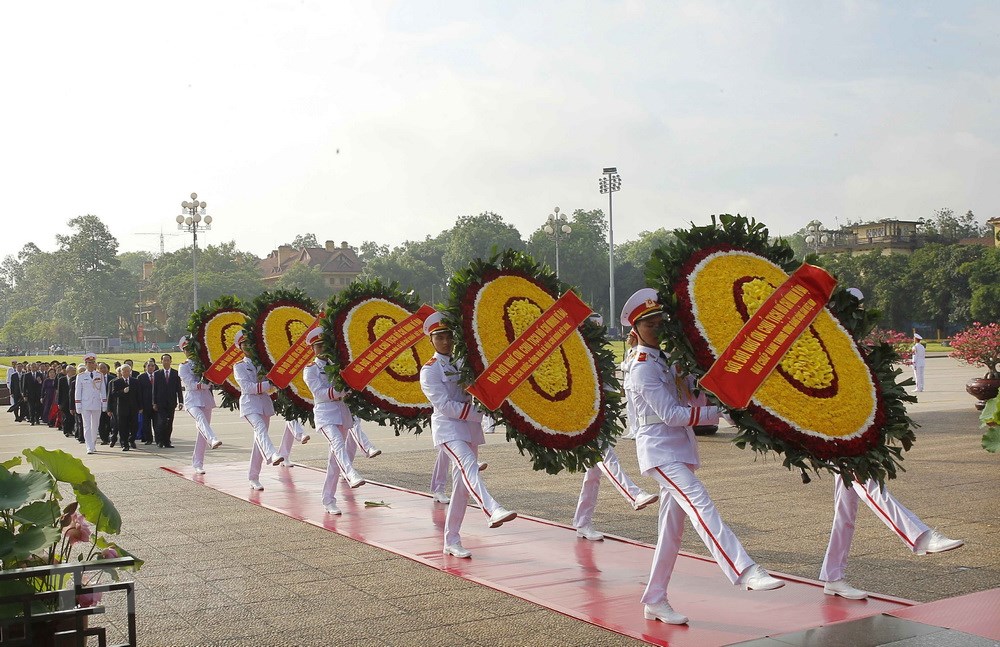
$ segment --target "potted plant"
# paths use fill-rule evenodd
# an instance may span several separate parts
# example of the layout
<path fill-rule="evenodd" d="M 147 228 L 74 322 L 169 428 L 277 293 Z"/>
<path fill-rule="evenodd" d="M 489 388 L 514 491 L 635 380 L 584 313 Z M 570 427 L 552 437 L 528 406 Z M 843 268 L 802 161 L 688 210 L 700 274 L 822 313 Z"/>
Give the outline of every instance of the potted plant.
<path fill-rule="evenodd" d="M 978 400 L 976 408 L 982 411 L 987 400 L 997 396 L 1000 384 L 1000 324 L 992 323 L 984 325 L 976 321 L 973 326 L 955 335 L 951 341 L 952 351 L 950 356 L 970 365 L 985 367 L 988 373 L 982 378 L 977 378 L 967 383 L 966 390 Z"/>
<path fill-rule="evenodd" d="M 11 471 L 25 461 L 19 455 L 0 463 L 0 561 L 4 570 L 61 565 L 73 562 L 92 563 L 122 557 L 130 557 L 136 560 L 128 570 L 138 570 L 143 562 L 108 538 L 121 531 L 121 517 L 114 505 L 98 487 L 92 473 L 81 460 L 61 450 L 39 448 L 22 450 L 30 469 L 24 472 Z M 60 596 L 48 596 L 32 605 L 32 614 L 98 605 L 101 593 L 74 595 L 73 578 L 65 574 L 43 571 L 26 577 L 0 580 L 0 597 L 27 595 L 63 590 Z M 106 567 L 85 571 L 84 587 L 99 584 L 102 576 L 119 581 L 118 569 Z M 50 644 L 45 634 L 64 628 L 32 622 L 34 644 Z M 20 617 L 24 610 L 18 605 L 0 606 L 0 617 Z M 59 483 L 68 484 L 73 490 L 73 501 L 65 502 Z"/>

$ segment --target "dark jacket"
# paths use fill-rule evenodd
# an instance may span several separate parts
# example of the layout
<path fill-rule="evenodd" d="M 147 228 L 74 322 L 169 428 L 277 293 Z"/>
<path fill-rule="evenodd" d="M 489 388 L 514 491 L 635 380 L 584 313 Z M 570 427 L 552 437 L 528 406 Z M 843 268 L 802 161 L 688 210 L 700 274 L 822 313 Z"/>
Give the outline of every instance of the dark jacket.
<path fill-rule="evenodd" d="M 142 390 L 137 378 L 129 376 L 128 381 L 124 378 L 116 378 L 110 384 L 110 392 L 108 410 L 119 420 L 131 419 L 137 416 L 142 407 Z"/>
<path fill-rule="evenodd" d="M 163 411 L 176 408 L 178 403 L 183 403 L 183 397 L 182 384 L 176 369 L 171 368 L 169 378 L 165 374 L 165 369 L 159 369 L 154 373 L 153 390 L 153 401 L 157 406 L 159 411 Z"/>
<path fill-rule="evenodd" d="M 150 379 L 150 375 L 144 371 L 136 378 L 140 387 L 141 401 L 141 409 L 145 417 L 151 420 L 153 411 L 152 408 L 153 403 L 152 398 L 152 383 Z"/>
<path fill-rule="evenodd" d="M 22 390 L 23 396 L 29 399 L 41 399 L 41 383 L 36 378 L 34 373 L 30 372 L 23 373 Z"/>

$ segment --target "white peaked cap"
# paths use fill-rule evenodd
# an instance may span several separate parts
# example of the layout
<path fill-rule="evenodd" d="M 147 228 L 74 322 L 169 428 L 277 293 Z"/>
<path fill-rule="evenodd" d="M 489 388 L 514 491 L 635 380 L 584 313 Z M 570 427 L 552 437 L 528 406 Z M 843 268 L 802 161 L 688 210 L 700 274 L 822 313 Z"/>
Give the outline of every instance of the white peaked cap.
<path fill-rule="evenodd" d="M 651 315 L 662 312 L 662 307 L 658 300 L 658 295 L 656 290 L 652 288 L 642 288 L 631 295 L 623 307 L 621 314 L 621 324 L 624 326 L 634 326 L 636 321 Z"/>
<path fill-rule="evenodd" d="M 863 292 L 859 289 L 855 287 L 849 287 L 846 291 L 853 296 L 859 301 L 864 301 L 864 296 Z"/>
<path fill-rule="evenodd" d="M 306 343 L 310 345 L 314 343 L 321 338 L 322 333 L 323 334 L 324 330 L 321 326 L 317 326 L 308 332 L 305 339 Z"/>
<path fill-rule="evenodd" d="M 444 324 L 442 313 L 436 311 L 428 316 L 423 325 L 423 330 L 426 335 L 432 335 L 441 332 L 449 331 L 450 329 Z"/>
<path fill-rule="evenodd" d="M 241 329 L 235 333 L 234 338 L 234 342 L 233 340 L 234 345 L 239 346 L 245 339 L 246 335 L 244 331 Z"/>

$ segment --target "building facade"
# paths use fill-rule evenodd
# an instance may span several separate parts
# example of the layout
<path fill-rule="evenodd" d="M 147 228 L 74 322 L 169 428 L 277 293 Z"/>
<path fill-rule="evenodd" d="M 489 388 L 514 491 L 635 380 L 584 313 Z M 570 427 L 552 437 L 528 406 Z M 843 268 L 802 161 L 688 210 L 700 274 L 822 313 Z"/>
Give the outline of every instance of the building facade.
<path fill-rule="evenodd" d="M 338 246 L 332 241 L 326 241 L 324 247 L 306 248 L 297 249 L 288 245 L 283 245 L 274 250 L 258 263 L 265 286 L 271 288 L 293 265 L 300 264 L 317 268 L 322 274 L 331 293 L 340 292 L 362 272 L 363 264 L 359 258 L 356 250 L 345 241 Z"/>

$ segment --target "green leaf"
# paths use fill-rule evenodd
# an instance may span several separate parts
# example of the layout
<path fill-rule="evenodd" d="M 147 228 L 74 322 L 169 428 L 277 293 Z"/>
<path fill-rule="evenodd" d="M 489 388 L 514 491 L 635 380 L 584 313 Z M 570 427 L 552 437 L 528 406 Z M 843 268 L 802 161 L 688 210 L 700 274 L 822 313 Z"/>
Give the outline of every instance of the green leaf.
<path fill-rule="evenodd" d="M 119 534 L 121 527 L 121 517 L 114 504 L 95 486 L 84 488 L 74 488 L 76 498 L 79 504 L 79 512 L 90 522 L 94 524 L 98 531 L 114 534 Z"/>
<path fill-rule="evenodd" d="M 982 445 L 988 452 L 995 453 L 1000 451 L 1000 426 L 994 426 L 989 428 L 982 438 Z"/>
<path fill-rule="evenodd" d="M 21 560 L 31 555 L 42 548 L 47 548 L 59 540 L 61 533 L 59 529 L 51 527 L 35 526 L 24 526 L 20 532 L 12 535 L 6 530 L 0 531 L 0 557 L 4 560 Z"/>
<path fill-rule="evenodd" d="M 26 449 L 22 451 L 34 469 L 51 474 L 56 481 L 67 483 L 75 488 L 83 484 L 95 482 L 93 475 L 89 469 L 80 459 L 61 450 L 49 450 L 42 447 L 38 447 L 34 449 Z"/>
<path fill-rule="evenodd" d="M 59 505 L 53 500 L 45 500 L 41 501 L 36 501 L 25 506 L 16 511 L 12 516 L 13 520 L 26 524 L 41 526 L 54 526 L 61 516 Z"/>
<path fill-rule="evenodd" d="M 15 511 L 28 503 L 46 498 L 50 493 L 52 485 L 52 480 L 48 474 L 44 472 L 30 471 L 26 473 L 8 472 L 4 471 L 0 473 L 0 508 L 9 512 Z"/>
<path fill-rule="evenodd" d="M 8 470 L 13 467 L 21 465 L 23 461 L 20 456 L 15 456 L 1 463 L 0 462 L 0 466 Z"/>
<path fill-rule="evenodd" d="M 986 427 L 994 425 L 1000 425 L 1000 406 L 998 406 L 998 402 L 1000 402 L 1000 395 L 987 401 L 980 417 L 981 426 Z"/>

